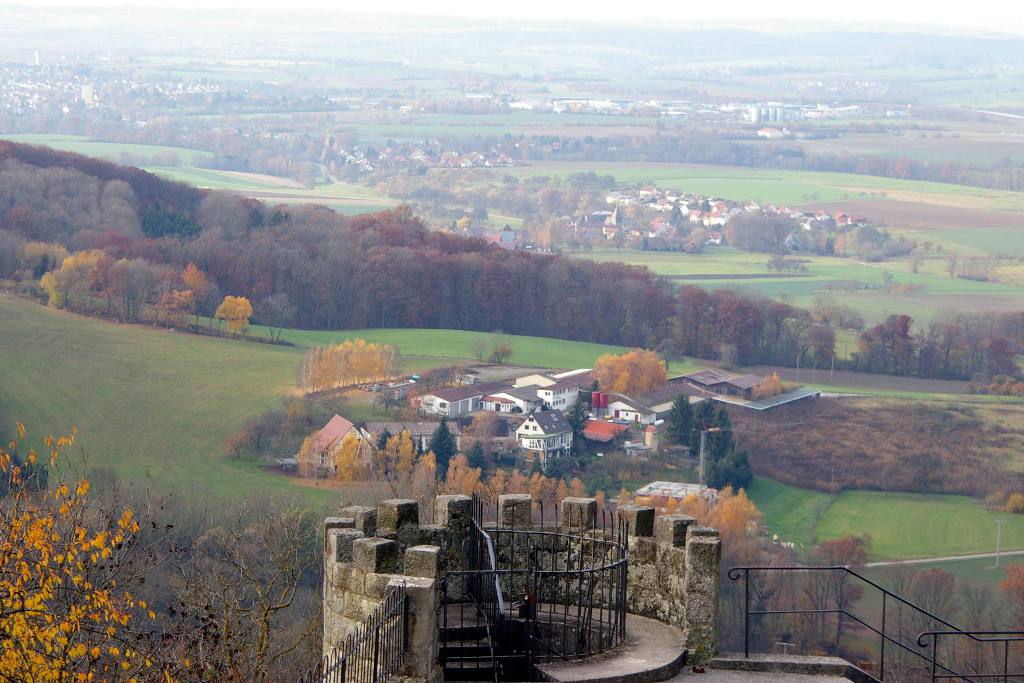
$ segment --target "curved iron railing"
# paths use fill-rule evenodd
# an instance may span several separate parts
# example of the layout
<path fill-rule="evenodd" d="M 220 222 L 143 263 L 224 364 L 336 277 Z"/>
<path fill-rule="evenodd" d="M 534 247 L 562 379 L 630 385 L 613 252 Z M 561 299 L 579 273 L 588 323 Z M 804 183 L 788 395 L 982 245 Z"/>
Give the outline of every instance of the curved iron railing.
<path fill-rule="evenodd" d="M 626 594 L 628 547 L 626 524 L 604 512 L 590 519 L 563 520 L 546 517 L 543 504 L 538 504 L 531 524 L 499 526 L 497 508 L 491 522 L 485 522 L 485 505 L 476 500 L 466 553 L 470 565 L 464 570 L 449 570 L 440 582 L 442 661 L 447 670 L 457 668 L 452 677 L 477 675 L 477 680 L 493 673 L 494 679 L 526 680 L 536 662 L 583 657 L 603 652 L 621 644 L 625 636 Z"/>

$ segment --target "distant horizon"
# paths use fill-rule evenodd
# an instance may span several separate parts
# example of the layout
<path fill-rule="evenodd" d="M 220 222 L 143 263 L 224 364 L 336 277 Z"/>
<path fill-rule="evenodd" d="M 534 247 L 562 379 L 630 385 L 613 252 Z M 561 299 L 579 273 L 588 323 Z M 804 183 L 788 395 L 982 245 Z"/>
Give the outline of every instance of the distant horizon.
<path fill-rule="evenodd" d="M 212 3 L 199 0 L 40 0 L 36 2 L 0 2 L 0 8 L 22 8 L 58 10 L 63 8 L 79 10 L 100 9 L 179 10 L 183 8 L 201 8 L 209 11 L 238 10 L 298 13 L 310 11 L 380 16 L 428 17 L 441 20 L 508 21 L 528 21 L 532 23 L 570 22 L 584 24 L 627 23 L 633 25 L 664 23 L 697 29 L 730 26 L 769 32 L 803 32 L 817 30 L 937 32 L 946 33 L 1024 36 L 1024 13 L 1010 10 L 1008 4 L 986 0 L 961 6 L 926 5 L 920 2 L 886 3 L 879 0 L 867 0 L 856 5 L 837 7 L 806 0 L 781 0 L 769 6 L 748 0 L 687 6 L 660 0 L 647 3 L 640 10 L 624 5 L 612 5 L 595 8 L 576 0 L 549 2 L 525 0 L 512 4 L 472 3 L 465 0 L 438 0 L 429 5 L 405 0 L 386 0 L 368 7 L 320 0 L 302 0 L 284 10 L 279 4 L 263 0 L 216 0 Z"/>

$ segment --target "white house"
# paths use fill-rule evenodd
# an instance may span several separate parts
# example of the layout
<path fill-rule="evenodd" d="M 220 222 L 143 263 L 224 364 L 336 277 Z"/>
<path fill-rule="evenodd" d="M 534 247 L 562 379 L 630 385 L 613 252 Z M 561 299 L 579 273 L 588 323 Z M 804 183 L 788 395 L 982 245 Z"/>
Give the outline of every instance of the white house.
<path fill-rule="evenodd" d="M 542 464 L 546 464 L 549 459 L 567 455 L 572 447 L 573 435 L 572 429 L 561 410 L 535 412 L 529 415 L 516 430 L 517 442 L 529 462 L 538 457 Z"/>
<path fill-rule="evenodd" d="M 607 409 L 607 415 L 616 419 L 641 424 L 652 424 L 656 422 L 657 418 L 657 412 L 653 409 L 636 400 L 624 395 L 616 395 L 616 397 L 609 401 Z"/>
<path fill-rule="evenodd" d="M 580 385 L 580 381 L 569 378 L 548 386 L 538 388 L 536 393 L 540 399 L 549 410 L 567 410 L 575 404 L 578 398 Z"/>
<path fill-rule="evenodd" d="M 442 416 L 455 416 L 467 414 L 482 409 L 482 398 L 494 391 L 500 391 L 508 388 L 507 384 L 495 383 L 482 383 L 472 385 L 447 388 L 423 394 L 419 398 L 419 411 L 424 414 Z"/>

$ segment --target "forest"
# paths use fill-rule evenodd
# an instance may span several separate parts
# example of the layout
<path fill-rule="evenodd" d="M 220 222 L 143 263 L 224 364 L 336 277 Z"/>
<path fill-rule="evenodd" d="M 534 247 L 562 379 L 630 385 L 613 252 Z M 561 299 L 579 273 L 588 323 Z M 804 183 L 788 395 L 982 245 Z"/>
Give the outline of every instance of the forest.
<path fill-rule="evenodd" d="M 918 330 L 904 314 L 863 332 L 851 359 L 835 357 L 835 330 L 804 309 L 725 289 L 681 288 L 641 267 L 567 259 L 554 255 L 504 250 L 479 239 L 432 231 L 407 208 L 346 218 L 325 207 L 272 205 L 227 192 L 201 191 L 113 164 L 17 144 L 1 144 L 0 159 L 0 277 L 15 280 L 25 293 L 39 292 L 35 282 L 74 281 L 79 289 L 50 297 L 50 304 L 139 321 L 144 305 L 189 298 L 181 279 L 190 266 L 203 274 L 202 296 L 191 295 L 188 312 L 213 316 L 223 295 L 251 300 L 255 320 L 277 326 L 328 329 L 399 327 L 494 331 L 658 349 L 667 360 L 683 354 L 733 364 L 828 365 L 891 374 L 973 379 L 1016 374 L 1013 358 L 1024 343 L 1024 314 L 962 314 Z M 60 278 L 66 262 L 81 270 L 77 278 Z M 113 300 L 125 302 L 118 313 Z"/>

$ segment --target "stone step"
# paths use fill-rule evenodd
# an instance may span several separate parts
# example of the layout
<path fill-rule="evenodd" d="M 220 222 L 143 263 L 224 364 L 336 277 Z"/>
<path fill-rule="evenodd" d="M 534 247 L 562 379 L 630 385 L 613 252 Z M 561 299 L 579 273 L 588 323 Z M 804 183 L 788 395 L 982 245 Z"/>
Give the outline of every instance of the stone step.
<path fill-rule="evenodd" d="M 858 683 L 877 683 L 877 679 L 845 660 L 835 657 L 793 655 L 771 654 L 755 654 L 745 657 L 741 654 L 722 654 L 711 660 L 709 668 L 716 670 L 785 674 L 823 678 L 852 680 Z"/>

